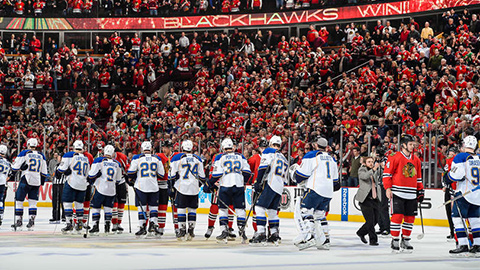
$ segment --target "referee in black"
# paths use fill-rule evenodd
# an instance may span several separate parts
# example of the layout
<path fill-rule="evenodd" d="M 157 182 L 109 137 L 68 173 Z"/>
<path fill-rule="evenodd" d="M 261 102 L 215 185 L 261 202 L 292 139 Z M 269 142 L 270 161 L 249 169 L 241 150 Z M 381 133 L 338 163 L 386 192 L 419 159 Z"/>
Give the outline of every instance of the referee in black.
<path fill-rule="evenodd" d="M 58 174 L 57 171 L 58 166 L 60 165 L 61 157 L 58 153 L 55 153 L 53 159 L 49 162 L 50 175 L 55 175 L 52 178 L 52 219 L 49 220 L 51 224 L 59 224 L 61 219 L 64 223 L 65 219 L 65 214 L 63 208 L 62 201 L 62 197 L 65 180 L 65 176 L 62 174 Z"/>

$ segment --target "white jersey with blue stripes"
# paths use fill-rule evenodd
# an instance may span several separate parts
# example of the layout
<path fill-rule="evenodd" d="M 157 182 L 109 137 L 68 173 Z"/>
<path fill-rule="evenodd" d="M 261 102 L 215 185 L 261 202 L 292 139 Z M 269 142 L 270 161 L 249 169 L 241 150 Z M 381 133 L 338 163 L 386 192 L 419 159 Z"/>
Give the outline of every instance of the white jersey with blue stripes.
<path fill-rule="evenodd" d="M 178 153 L 171 158 L 170 168 L 169 175 L 169 180 L 177 179 L 174 186 L 177 191 L 184 195 L 198 195 L 200 186 L 199 181 L 205 181 L 206 178 L 205 175 L 203 163 L 200 157 L 196 155 L 187 153 Z"/>
<path fill-rule="evenodd" d="M 287 160 L 284 155 L 277 150 L 273 148 L 266 148 L 263 152 L 261 156 L 261 160 L 258 170 L 265 169 L 270 167 L 270 171 L 264 177 L 265 180 L 272 189 L 272 190 L 281 195 L 283 192 L 284 185 L 287 179 L 287 173 L 289 165 Z"/>
<path fill-rule="evenodd" d="M 456 192 L 461 192 L 462 194 L 479 186 L 480 180 L 480 155 L 476 154 L 464 153 L 459 153 L 454 157 L 450 171 L 447 176 L 453 181 L 457 182 Z M 469 203 L 480 206 L 480 191 L 475 191 L 471 193 L 464 196 Z"/>
<path fill-rule="evenodd" d="M 100 157 L 95 159 L 92 165 L 88 175 L 89 178 L 93 178 L 100 174 L 100 175 L 96 180 L 94 184 L 96 191 L 105 196 L 114 196 L 116 193 L 116 184 L 120 183 L 122 176 L 122 170 L 121 166 L 119 162 L 113 159 L 105 157 Z"/>
<path fill-rule="evenodd" d="M 240 187 L 244 187 L 244 178 L 243 174 L 246 173 L 251 174 L 250 167 L 245 157 L 238 153 L 230 152 L 216 155 L 214 161 L 212 173 L 212 177 L 216 178 L 220 178 L 219 182 L 220 186 L 227 187 L 234 187 L 232 186 Z"/>
<path fill-rule="evenodd" d="M 5 185 L 9 174 L 11 170 L 11 164 L 6 158 L 0 157 L 0 185 Z"/>
<path fill-rule="evenodd" d="M 140 155 L 135 155 L 132 159 L 131 164 L 128 170 L 128 175 L 136 174 L 136 179 L 134 187 L 139 190 L 143 192 L 155 192 L 159 191 L 159 187 L 158 180 L 163 178 L 165 173 L 163 164 L 161 160 L 158 156 L 150 154 L 142 154 Z"/>
<path fill-rule="evenodd" d="M 21 172 L 21 177 L 25 177 L 27 183 L 31 186 L 41 186 L 41 177 L 47 177 L 48 175 L 47 166 L 45 156 L 41 152 L 34 150 L 24 150 L 17 156 L 12 166 L 12 171 L 17 171 L 21 168 L 24 163 L 28 166 L 27 169 Z"/>
<path fill-rule="evenodd" d="M 61 162 L 57 170 L 62 173 L 69 169 L 71 170 L 71 175 L 66 176 L 67 182 L 73 189 L 81 191 L 85 191 L 87 187 L 87 177 L 90 170 L 90 163 L 88 158 L 82 153 L 71 152 L 67 152 L 62 158 Z"/>
<path fill-rule="evenodd" d="M 323 197 L 328 198 L 332 198 L 334 190 L 333 189 L 333 182 L 339 181 L 338 176 L 338 168 L 337 163 L 334 158 L 327 153 L 316 150 L 318 151 L 309 151 L 303 158 L 300 167 L 294 172 L 304 178 L 307 178 L 306 188 L 310 189 L 314 191 Z"/>

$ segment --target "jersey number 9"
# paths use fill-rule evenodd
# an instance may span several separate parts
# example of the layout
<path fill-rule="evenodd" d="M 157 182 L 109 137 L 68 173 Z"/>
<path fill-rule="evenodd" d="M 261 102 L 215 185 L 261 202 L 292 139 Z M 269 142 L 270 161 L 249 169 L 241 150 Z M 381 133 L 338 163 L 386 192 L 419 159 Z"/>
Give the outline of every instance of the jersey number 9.
<path fill-rule="evenodd" d="M 115 170 L 112 168 L 107 168 L 107 181 L 113 181 Z"/>
<path fill-rule="evenodd" d="M 472 180 L 472 184 L 478 186 L 480 181 L 480 171 L 478 167 L 472 167 L 471 170 L 471 174 L 474 179 Z"/>

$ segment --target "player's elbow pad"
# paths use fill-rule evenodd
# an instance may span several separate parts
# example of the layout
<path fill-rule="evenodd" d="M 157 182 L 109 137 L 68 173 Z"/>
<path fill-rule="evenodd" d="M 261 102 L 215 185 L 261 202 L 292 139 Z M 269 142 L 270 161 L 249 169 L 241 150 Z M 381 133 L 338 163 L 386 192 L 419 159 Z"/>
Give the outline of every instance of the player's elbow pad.
<path fill-rule="evenodd" d="M 340 190 L 341 186 L 340 181 L 336 180 L 338 181 L 334 181 L 333 183 L 333 187 L 334 191 L 336 191 Z"/>

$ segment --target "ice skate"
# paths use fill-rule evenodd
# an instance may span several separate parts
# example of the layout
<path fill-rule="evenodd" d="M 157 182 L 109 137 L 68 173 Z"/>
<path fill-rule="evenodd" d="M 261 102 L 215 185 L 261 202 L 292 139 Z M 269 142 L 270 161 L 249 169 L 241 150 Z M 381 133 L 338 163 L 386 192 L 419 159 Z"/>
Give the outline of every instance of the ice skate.
<path fill-rule="evenodd" d="M 53 219 L 49 219 L 49 224 L 59 224 L 62 222 L 60 220 L 56 220 L 52 218 Z"/>
<path fill-rule="evenodd" d="M 214 229 L 214 226 L 209 226 L 207 230 L 207 231 L 204 236 L 205 236 L 206 239 L 209 239 L 213 233 Z"/>
<path fill-rule="evenodd" d="M 242 244 L 246 244 L 248 239 L 248 236 L 247 238 L 244 228 L 243 230 L 239 230 L 239 235 L 242 239 Z"/>
<path fill-rule="evenodd" d="M 274 246 L 279 246 L 279 245 L 281 242 L 281 237 L 280 237 L 278 232 L 274 232 L 276 233 L 271 234 L 267 241 L 267 242 L 276 245 Z"/>
<path fill-rule="evenodd" d="M 330 250 L 330 239 L 328 238 L 326 238 L 324 242 L 321 244 L 316 243 L 317 249 L 320 250 Z"/>
<path fill-rule="evenodd" d="M 124 228 L 120 226 L 122 225 L 121 224 L 117 224 L 117 229 L 116 233 L 118 234 L 122 234 L 124 232 Z"/>
<path fill-rule="evenodd" d="M 190 241 L 195 237 L 194 231 L 194 227 L 189 227 L 188 232 L 187 239 L 185 240 Z"/>
<path fill-rule="evenodd" d="M 235 241 L 236 237 L 235 232 L 234 234 L 234 230 L 233 228 L 229 228 L 228 231 L 228 235 L 227 240 L 230 241 Z"/>
<path fill-rule="evenodd" d="M 413 251 L 413 247 L 410 243 L 410 238 L 402 238 L 400 245 L 402 252 L 407 253 L 412 253 Z"/>
<path fill-rule="evenodd" d="M 104 226 L 105 234 L 108 235 L 111 233 L 111 223 L 110 221 L 106 221 L 105 225 Z"/>
<path fill-rule="evenodd" d="M 0 228 L 2 224 L 2 219 L 0 217 Z"/>
<path fill-rule="evenodd" d="M 62 228 L 61 230 L 63 234 L 68 234 L 73 232 L 74 228 L 75 227 L 71 224 L 73 223 L 68 223 L 67 222 L 66 227 Z"/>
<path fill-rule="evenodd" d="M 308 248 L 316 246 L 316 242 L 313 236 L 309 236 L 311 237 L 307 240 L 303 240 L 299 242 L 293 244 L 298 247 L 300 251 L 303 250 L 308 249 Z"/>
<path fill-rule="evenodd" d="M 99 223 L 97 222 L 96 221 L 92 228 L 89 232 L 91 235 L 98 235 L 99 233 Z"/>
<path fill-rule="evenodd" d="M 216 237 L 217 243 L 225 243 L 225 245 L 228 241 L 227 239 L 228 237 L 228 229 L 224 229 L 220 235 Z"/>
<path fill-rule="evenodd" d="M 115 234 L 117 233 L 118 228 L 118 224 L 113 224 L 112 229 L 112 233 Z"/>
<path fill-rule="evenodd" d="M 176 235 L 177 240 L 180 241 L 185 241 L 186 231 L 184 228 L 180 228 L 178 231 L 178 233 Z"/>
<path fill-rule="evenodd" d="M 22 231 L 23 223 L 21 219 L 17 220 L 15 224 L 11 225 L 12 229 L 12 230 L 21 231 Z"/>
<path fill-rule="evenodd" d="M 469 255 L 470 257 L 474 257 L 479 258 L 480 256 L 480 245 L 473 245 L 473 246 L 469 251 Z"/>
<path fill-rule="evenodd" d="M 35 224 L 33 216 L 31 219 L 30 217 L 28 224 L 27 223 L 26 227 L 28 230 L 29 231 L 33 231 L 34 229 Z"/>
<path fill-rule="evenodd" d="M 135 235 L 138 239 L 139 238 L 146 235 L 147 233 L 145 225 L 142 226 L 141 225 L 139 231 L 136 232 Z"/>
<path fill-rule="evenodd" d="M 469 247 L 466 245 L 462 245 L 457 248 L 449 251 L 449 254 L 454 257 L 465 257 L 469 256 Z"/>
<path fill-rule="evenodd" d="M 400 240 L 398 239 L 392 239 L 391 245 L 392 251 L 392 253 L 399 253 L 400 251 Z"/>
<path fill-rule="evenodd" d="M 75 227 L 75 231 L 77 234 L 81 234 L 81 230 L 82 231 L 84 227 L 83 228 L 83 223 L 82 221 L 78 221 Z"/>
<path fill-rule="evenodd" d="M 249 245 L 254 246 L 262 246 L 266 245 L 267 241 L 267 238 L 265 233 L 258 233 L 258 232 L 254 234 L 253 238 L 249 240 Z"/>

